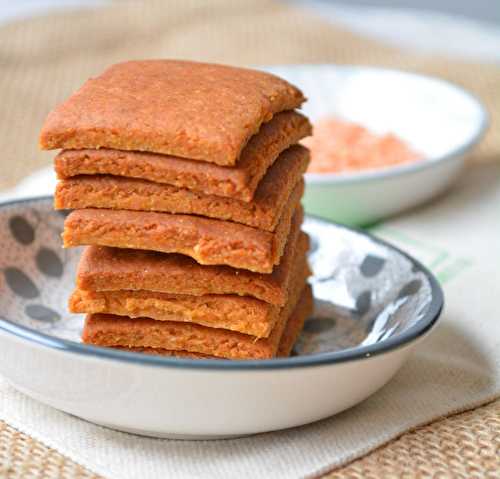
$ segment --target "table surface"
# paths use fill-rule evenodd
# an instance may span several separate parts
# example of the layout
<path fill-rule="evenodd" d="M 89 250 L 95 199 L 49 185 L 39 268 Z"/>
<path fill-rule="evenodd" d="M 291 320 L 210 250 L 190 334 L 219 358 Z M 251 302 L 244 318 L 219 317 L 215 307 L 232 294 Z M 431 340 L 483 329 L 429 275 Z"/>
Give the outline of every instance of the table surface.
<path fill-rule="evenodd" d="M 315 12 L 328 21 L 343 24 L 356 32 L 373 36 L 396 46 L 413 48 L 421 51 L 439 53 L 465 58 L 487 61 L 500 62 L 500 9 L 496 0 L 482 0 L 474 2 L 457 2 L 453 0 L 428 0 L 423 3 L 419 0 L 391 1 L 364 0 L 361 5 L 323 0 L 287 0 L 292 4 L 298 5 Z M 108 4 L 111 0 L 18 0 L 14 1 L 0 1 L 0 23 L 61 9 L 71 9 L 77 7 L 93 8 Z M 483 21 L 470 17 L 446 14 L 446 8 L 451 12 L 479 13 L 479 17 L 487 19 L 498 19 L 497 23 Z M 427 10 L 401 7 L 401 5 L 427 7 Z M 429 34 L 429 32 L 439 32 L 439 35 Z"/>
<path fill-rule="evenodd" d="M 397 477 L 405 466 L 407 477 L 427 477 L 440 474 L 444 477 L 473 477 L 475 459 L 480 456 L 491 461 L 491 477 L 497 477 L 495 470 L 500 449 L 500 400 L 490 405 L 469 413 L 446 419 L 404 435 L 390 444 L 367 456 L 358 459 L 330 477 L 382 477 Z M 461 57 L 500 63 L 500 26 L 463 17 L 454 17 L 440 13 L 402 9 L 388 9 L 383 7 L 342 5 L 321 0 L 294 0 L 293 3 L 310 8 L 327 20 L 345 25 L 357 32 L 373 36 L 395 45 Z M 16 431 L 5 423 L 0 422 L 0 451 L 10 450 L 10 457 L 23 457 L 22 463 L 0 464 L 0 477 L 40 477 L 38 472 L 52 470 L 50 477 L 76 477 L 95 478 L 93 474 L 30 437 Z M 105 0 L 18 0 L 14 2 L 0 1 L 0 23 L 59 9 L 66 9 L 81 5 L 90 8 L 109 3 Z M 423 461 L 422 445 L 436 442 L 434 463 Z M 447 458 L 451 448 L 456 459 L 452 463 L 439 456 L 439 451 L 446 451 Z M 429 31 L 439 31 L 440 35 L 428 35 Z M 455 426 L 448 427 L 452 420 Z M 464 433 L 457 436 L 457 430 Z"/>

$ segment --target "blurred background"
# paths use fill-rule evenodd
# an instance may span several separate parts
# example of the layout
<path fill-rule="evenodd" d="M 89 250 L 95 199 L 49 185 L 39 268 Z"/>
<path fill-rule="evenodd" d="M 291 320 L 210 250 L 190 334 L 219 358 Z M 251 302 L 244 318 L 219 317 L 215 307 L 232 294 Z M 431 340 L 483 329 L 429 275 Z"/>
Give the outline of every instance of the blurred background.
<path fill-rule="evenodd" d="M 430 74 L 458 83 L 477 94 L 486 103 L 495 124 L 500 105 L 499 95 L 495 94 L 499 87 L 500 37 L 500 3 L 489 0 L 360 0 L 345 2 L 322 0 L 150 0 L 144 1 L 74 0 L 0 0 L 0 54 L 2 107 L 0 111 L 0 141 L 2 146 L 0 190 L 12 187 L 33 171 L 52 162 L 53 152 L 39 152 L 37 145 L 38 130 L 49 110 L 82 84 L 84 80 L 98 73 L 111 63 L 125 59 L 169 57 L 221 62 L 247 66 L 292 63 L 326 63 L 376 65 Z M 488 160 L 497 155 L 498 129 L 492 128 L 476 159 Z"/>
<path fill-rule="evenodd" d="M 500 22 L 500 9 L 498 3 L 494 0 L 478 0 L 474 1 L 464 0 L 357 0 L 347 1 L 323 0 L 296 0 L 297 3 L 316 5 L 325 5 L 339 8 L 346 7 L 371 7 L 393 9 L 416 9 L 462 16 L 488 22 Z M 3 18 L 10 18 L 19 17 L 45 11 L 51 8 L 70 8 L 84 4 L 88 6 L 101 6 L 111 0 L 18 0 L 14 2 L 7 0 L 2 0 Z"/>

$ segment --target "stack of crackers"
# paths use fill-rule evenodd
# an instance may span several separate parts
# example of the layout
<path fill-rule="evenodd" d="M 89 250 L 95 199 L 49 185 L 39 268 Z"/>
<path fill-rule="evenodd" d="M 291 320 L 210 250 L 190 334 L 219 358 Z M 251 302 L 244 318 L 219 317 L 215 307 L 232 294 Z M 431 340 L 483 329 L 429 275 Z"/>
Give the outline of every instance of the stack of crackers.
<path fill-rule="evenodd" d="M 78 268 L 75 291 L 68 302 L 71 312 L 87 314 L 82 337 L 85 343 L 148 353 L 198 358 L 257 359 L 288 356 L 312 306 L 311 291 L 306 282 L 309 272 L 306 257 L 308 238 L 301 230 L 303 212 L 300 202 L 304 189 L 303 175 L 309 163 L 308 150 L 296 143 L 312 132 L 309 120 L 295 110 L 306 100 L 298 89 L 281 79 L 263 72 L 225 66 L 181 61 L 156 60 L 128 62 L 114 65 L 98 77 L 87 81 L 80 90 L 49 114 L 39 140 L 43 149 L 62 149 L 55 158 L 55 167 L 59 180 L 55 195 L 55 208 L 75 210 L 66 218 L 63 235 L 64 247 L 86 246 Z"/>

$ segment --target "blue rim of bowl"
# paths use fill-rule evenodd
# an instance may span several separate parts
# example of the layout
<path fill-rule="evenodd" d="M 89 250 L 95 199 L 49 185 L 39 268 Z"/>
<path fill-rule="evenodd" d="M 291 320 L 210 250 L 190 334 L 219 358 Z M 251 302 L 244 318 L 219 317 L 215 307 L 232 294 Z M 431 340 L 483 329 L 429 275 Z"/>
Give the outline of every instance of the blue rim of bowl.
<path fill-rule="evenodd" d="M 473 148 L 481 141 L 490 125 L 490 118 L 486 108 L 479 98 L 474 94 L 454 83 L 441 78 L 395 69 L 374 67 L 358 65 L 316 64 L 297 64 L 295 65 L 268 65 L 260 68 L 264 70 L 282 69 L 297 70 L 304 68 L 326 69 L 331 68 L 348 72 L 357 72 L 361 70 L 369 72 L 387 72 L 439 83 L 458 92 L 474 104 L 481 114 L 481 118 L 473 135 L 466 141 L 456 148 L 450 150 L 447 154 L 435 157 L 427 158 L 419 162 L 384 168 L 375 169 L 352 173 L 347 172 L 339 174 L 331 173 L 305 173 L 306 184 L 314 186 L 346 186 L 353 183 L 366 182 L 372 180 L 378 180 L 391 179 L 395 177 L 420 171 L 457 158 L 465 154 Z"/>
<path fill-rule="evenodd" d="M 309 217 L 364 236 L 375 242 L 400 254 L 408 260 L 416 270 L 422 272 L 429 282 L 431 290 L 431 301 L 423 317 L 416 323 L 403 332 L 392 338 L 386 339 L 372 345 L 351 348 L 335 352 L 325 352 L 308 355 L 264 360 L 185 359 L 181 358 L 155 356 L 112 349 L 92 346 L 54 337 L 15 323 L 0 316 L 0 330 L 41 346 L 53 349 L 95 358 L 107 359 L 146 366 L 169 367 L 199 370 L 263 370 L 323 366 L 365 359 L 395 350 L 415 341 L 431 330 L 436 323 L 442 311 L 444 304 L 444 297 L 442 289 L 434 275 L 418 261 L 398 248 L 385 241 L 375 237 L 364 231 L 329 221 L 317 216 L 307 215 Z M 0 203 L 0 210 L 20 204 L 27 203 L 53 202 L 53 196 L 42 196 L 4 202 Z"/>

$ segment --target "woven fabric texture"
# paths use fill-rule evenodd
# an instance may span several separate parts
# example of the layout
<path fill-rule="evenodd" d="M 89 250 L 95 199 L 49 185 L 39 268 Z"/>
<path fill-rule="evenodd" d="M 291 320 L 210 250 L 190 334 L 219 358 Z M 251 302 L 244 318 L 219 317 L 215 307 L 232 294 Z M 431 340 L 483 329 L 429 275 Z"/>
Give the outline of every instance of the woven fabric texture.
<path fill-rule="evenodd" d="M 0 86 L 4 99 L 0 113 L 0 141 L 2 145 L 0 188 L 10 187 L 35 169 L 50 162 L 54 154 L 39 152 L 37 146 L 38 130 L 47 112 L 81 84 L 82 80 L 99 72 L 110 63 L 126 59 L 164 57 L 185 58 L 245 65 L 283 63 L 311 63 L 328 62 L 387 66 L 435 75 L 461 84 L 475 93 L 486 103 L 491 115 L 492 127 L 474 159 L 478 161 L 489 161 L 500 158 L 500 68 L 492 65 L 481 65 L 407 53 L 358 36 L 281 3 L 265 0 L 254 2 L 242 0 L 120 2 L 119 6 L 39 17 L 6 25 L 0 28 Z M 500 455 L 500 400 L 487 406 L 439 421 L 409 433 L 368 455 L 330 474 L 328 478 L 416 477 L 498 477 L 498 459 Z M 11 478 L 93 478 L 98 477 L 56 451 L 0 422 L 0 476 Z"/>
<path fill-rule="evenodd" d="M 500 401 L 496 401 L 486 406 L 441 420 L 406 434 L 368 455 L 355 461 L 350 464 L 327 475 L 324 479 L 367 479 L 396 477 L 401 478 L 425 477 L 484 478 L 498 478 L 500 473 Z"/>
<path fill-rule="evenodd" d="M 0 477 L 7 479 L 32 479 L 45 478 L 50 479 L 54 478 L 65 479 L 95 479 L 99 477 L 55 451 L 25 434 L 21 433 L 4 422 L 0 420 Z"/>
<path fill-rule="evenodd" d="M 431 477 L 478 478 L 498 478 L 500 451 L 500 399 L 488 405 L 468 412 L 449 417 L 407 433 L 372 453 L 326 475 L 323 479 L 358 479 Z M 96 479 L 100 477 L 87 470 L 54 450 L 0 421 L 0 476 L 9 479 L 57 478 L 62 479 Z"/>

